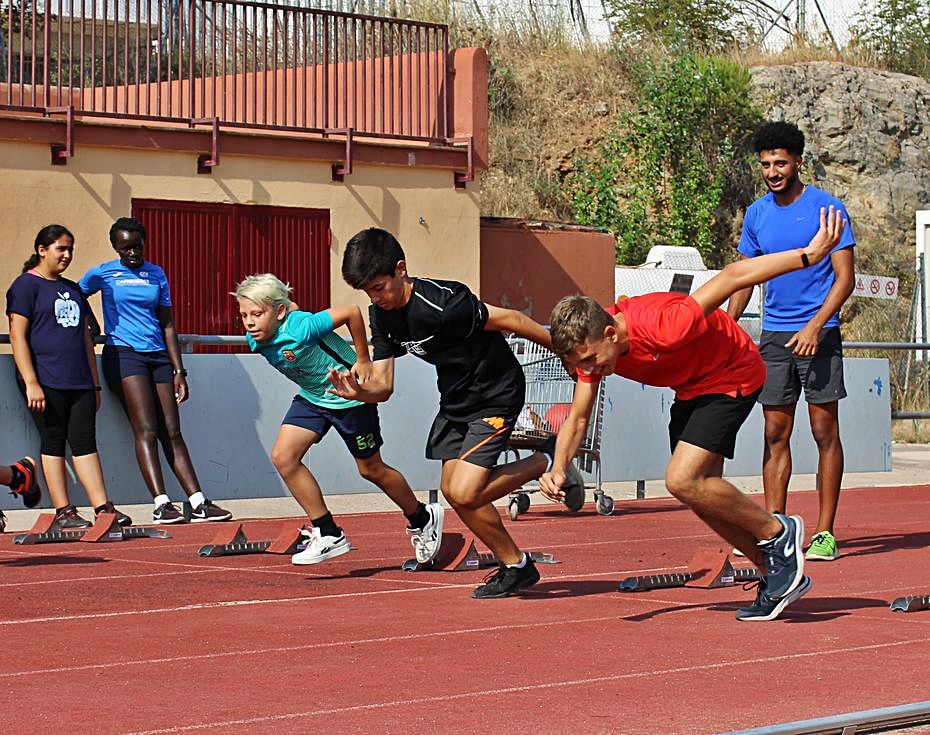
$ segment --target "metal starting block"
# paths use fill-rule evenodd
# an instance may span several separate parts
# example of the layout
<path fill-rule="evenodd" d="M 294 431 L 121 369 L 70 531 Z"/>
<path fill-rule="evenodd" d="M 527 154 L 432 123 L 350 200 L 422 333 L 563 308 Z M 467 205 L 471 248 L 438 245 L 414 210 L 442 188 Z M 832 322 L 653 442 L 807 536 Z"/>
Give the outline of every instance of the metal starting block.
<path fill-rule="evenodd" d="M 490 552 L 478 553 L 474 540 L 467 540 L 462 533 L 443 533 L 439 551 L 434 559 L 426 564 L 421 564 L 415 559 L 409 559 L 402 564 L 402 571 L 457 571 L 474 570 L 491 567 L 498 565 L 500 561 Z M 550 553 L 526 551 L 531 560 L 538 564 L 556 564 L 561 563 Z"/>
<path fill-rule="evenodd" d="M 278 554 L 294 554 L 301 550 L 305 547 L 307 539 L 303 538 L 300 532 L 302 525 L 291 522 L 284 525 L 275 540 L 259 541 L 251 541 L 247 538 L 242 523 L 228 524 L 218 532 L 210 544 L 201 547 L 198 551 L 198 555 L 205 557 L 211 557 L 265 553 Z"/>
<path fill-rule="evenodd" d="M 64 530 L 55 520 L 55 514 L 41 514 L 30 531 L 24 534 L 15 535 L 13 544 L 24 545 L 70 542 L 78 541 L 93 543 L 120 541 L 131 538 L 169 538 L 167 531 L 163 529 L 136 527 L 135 526 L 123 527 L 118 524 L 116 514 L 112 513 L 102 513 L 98 515 L 92 527 L 85 529 Z"/>
<path fill-rule="evenodd" d="M 930 595 L 912 595 L 895 599 L 890 606 L 891 611 L 908 612 L 912 612 L 930 610 Z"/>
<path fill-rule="evenodd" d="M 629 577 L 621 581 L 619 592 L 633 592 L 682 587 L 718 588 L 732 586 L 761 579 L 760 571 L 754 567 L 740 567 L 734 568 L 730 561 L 728 549 L 719 547 L 700 549 L 692 559 L 686 572 Z"/>

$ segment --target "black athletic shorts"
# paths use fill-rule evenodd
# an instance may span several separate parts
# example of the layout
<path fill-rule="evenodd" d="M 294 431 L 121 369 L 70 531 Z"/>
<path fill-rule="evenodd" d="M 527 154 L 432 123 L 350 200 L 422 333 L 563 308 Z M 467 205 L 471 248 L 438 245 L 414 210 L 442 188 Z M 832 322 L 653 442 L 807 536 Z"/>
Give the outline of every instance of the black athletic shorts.
<path fill-rule="evenodd" d="M 732 459 L 734 455 L 736 438 L 740 428 L 753 409 L 762 388 L 747 396 L 732 397 L 724 394 L 711 394 L 699 396 L 688 400 L 675 400 L 672 405 L 669 427 L 670 446 L 673 453 L 680 440 Z"/>
<path fill-rule="evenodd" d="M 290 408 L 281 423 L 291 425 L 312 431 L 323 437 L 332 426 L 342 439 L 352 456 L 358 459 L 366 459 L 374 455 L 383 444 L 380 427 L 378 410 L 376 404 L 365 404 L 342 409 L 332 409 L 314 405 L 300 395 L 295 395 Z"/>
<path fill-rule="evenodd" d="M 823 330 L 817 352 L 812 357 L 800 357 L 793 354 L 792 349 L 784 346 L 796 332 L 792 331 L 762 331 L 760 343 L 760 353 L 766 365 L 767 377 L 758 401 L 767 406 L 793 405 L 798 402 L 802 386 L 808 404 L 825 404 L 845 398 L 847 394 L 844 383 L 842 341 L 840 328 L 834 327 Z"/>
<path fill-rule="evenodd" d="M 426 459 L 441 460 L 461 459 L 475 465 L 489 469 L 495 466 L 501 452 L 506 448 L 520 410 L 499 415 L 492 415 L 467 422 L 457 422 L 449 420 L 440 414 L 436 416 L 429 433 L 426 450 Z"/>

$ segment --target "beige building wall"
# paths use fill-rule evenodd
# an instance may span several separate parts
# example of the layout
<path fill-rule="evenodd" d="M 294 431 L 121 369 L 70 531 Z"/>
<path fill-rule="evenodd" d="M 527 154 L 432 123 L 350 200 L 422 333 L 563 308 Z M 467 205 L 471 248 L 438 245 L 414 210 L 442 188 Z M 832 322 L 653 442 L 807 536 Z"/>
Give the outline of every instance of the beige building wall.
<path fill-rule="evenodd" d="M 108 228 L 117 217 L 130 215 L 132 198 L 164 199 L 329 209 L 332 234 L 331 263 L 332 302 L 368 305 L 363 293 L 351 290 L 341 279 L 340 270 L 344 245 L 358 230 L 376 225 L 392 232 L 400 240 L 409 260 L 411 273 L 460 280 L 478 292 L 480 264 L 479 187 L 474 181 L 463 191 L 454 189 L 450 170 L 356 165 L 343 182 L 332 182 L 330 163 L 224 155 L 221 164 L 209 175 L 196 174 L 196 158 L 189 154 L 80 146 L 65 166 L 50 166 L 48 145 L 0 141 L 0 286 L 4 291 L 21 270 L 23 261 L 30 255 L 36 232 L 47 223 L 65 224 L 76 236 L 75 260 L 65 275 L 76 281 L 90 266 L 115 257 L 108 240 Z"/>

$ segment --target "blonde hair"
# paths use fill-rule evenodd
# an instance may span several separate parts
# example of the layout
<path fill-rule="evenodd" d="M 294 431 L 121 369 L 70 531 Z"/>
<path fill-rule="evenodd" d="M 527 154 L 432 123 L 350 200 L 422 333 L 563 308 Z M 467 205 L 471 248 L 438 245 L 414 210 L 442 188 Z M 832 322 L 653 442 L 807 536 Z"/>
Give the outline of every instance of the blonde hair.
<path fill-rule="evenodd" d="M 562 298 L 553 309 L 550 319 L 550 330 L 553 352 L 560 356 L 568 356 L 580 345 L 591 339 L 600 339 L 603 335 L 604 329 L 612 323 L 612 317 L 593 298 L 576 295 Z"/>
<path fill-rule="evenodd" d="M 270 273 L 248 275 L 236 287 L 235 291 L 230 294 L 237 298 L 245 298 L 263 307 L 269 306 L 275 308 L 281 305 L 288 307 L 291 305 L 290 293 L 292 288 Z"/>

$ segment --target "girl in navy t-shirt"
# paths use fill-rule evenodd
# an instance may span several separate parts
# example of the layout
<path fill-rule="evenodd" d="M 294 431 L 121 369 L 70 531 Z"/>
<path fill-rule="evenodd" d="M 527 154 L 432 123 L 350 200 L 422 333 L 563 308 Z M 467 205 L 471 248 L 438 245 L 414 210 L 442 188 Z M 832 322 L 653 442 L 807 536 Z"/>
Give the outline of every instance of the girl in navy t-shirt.
<path fill-rule="evenodd" d="M 74 239 L 72 233 L 60 225 L 48 225 L 40 230 L 35 239 L 33 254 L 7 292 L 7 313 L 10 323 L 10 338 L 17 370 L 17 380 L 40 434 L 42 466 L 59 525 L 65 528 L 87 527 L 92 524 L 79 515 L 68 494 L 65 462 L 66 444 L 70 445 L 75 471 L 97 513 L 115 512 L 121 525 L 131 525 L 131 518 L 116 510 L 108 499 L 96 446 L 95 417 L 100 405 L 100 390 L 93 344 L 87 325 L 88 307 L 78 285 L 62 276 L 73 259 Z"/>

